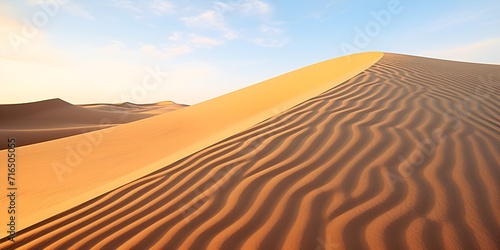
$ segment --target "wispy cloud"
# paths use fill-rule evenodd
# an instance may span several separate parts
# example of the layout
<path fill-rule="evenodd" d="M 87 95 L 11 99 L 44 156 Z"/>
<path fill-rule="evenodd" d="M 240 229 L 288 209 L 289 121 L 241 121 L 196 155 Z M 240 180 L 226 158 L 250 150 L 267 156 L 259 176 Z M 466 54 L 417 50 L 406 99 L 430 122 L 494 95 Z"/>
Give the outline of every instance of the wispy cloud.
<path fill-rule="evenodd" d="M 249 15 L 266 16 L 272 14 L 272 8 L 270 4 L 264 1 L 260 0 L 240 0 L 236 1 L 222 2 L 217 1 L 213 3 L 214 10 L 221 13 L 228 12 L 237 12 L 243 15 Z"/>
<path fill-rule="evenodd" d="M 338 9 L 340 4 L 344 4 L 345 0 L 322 0 L 320 1 L 314 1 L 314 7 L 312 7 L 309 11 L 308 15 L 306 17 L 308 20 L 309 18 L 316 19 L 323 19 L 330 16 L 332 9 Z"/>
<path fill-rule="evenodd" d="M 217 1 L 213 3 L 211 8 L 203 11 L 200 14 L 183 17 L 181 19 L 188 27 L 206 30 L 215 30 L 221 32 L 223 37 L 228 40 L 239 39 L 250 41 L 255 45 L 267 47 L 282 47 L 289 41 L 281 36 L 286 33 L 286 29 L 280 27 L 281 23 L 272 21 L 272 17 L 273 7 L 268 3 L 261 0 L 238 0 L 240 1 L 221 2 Z M 258 23 L 256 28 L 246 26 L 245 28 L 236 29 L 235 26 L 247 19 L 252 19 Z"/>
<path fill-rule="evenodd" d="M 197 47 L 211 48 L 217 46 L 221 45 L 225 42 L 222 40 L 220 40 L 196 34 L 190 34 L 188 38 L 189 39 L 188 42 L 194 46 Z"/>
<path fill-rule="evenodd" d="M 213 10 L 209 10 L 195 16 L 185 17 L 180 20 L 184 21 L 188 26 L 196 26 L 208 28 L 223 29 L 225 29 L 225 22 L 223 16 L 219 13 Z"/>
<path fill-rule="evenodd" d="M 479 22 L 483 19 L 489 15 L 493 15 L 498 16 L 498 11 L 500 11 L 500 8 L 488 8 L 484 9 L 461 11 L 455 12 L 446 16 L 444 16 L 435 21 L 430 25 L 431 29 L 437 31 L 452 27 L 454 27 L 465 24 L 470 23 Z M 500 20 L 498 17 L 497 20 Z"/>
<path fill-rule="evenodd" d="M 125 43 L 117 40 L 111 40 L 110 44 L 104 47 L 103 52 L 119 56 L 127 56 L 131 57 L 138 56 L 153 59 L 166 59 L 173 58 L 193 52 L 197 48 L 209 49 L 218 46 L 222 45 L 225 41 L 193 33 L 186 34 L 182 32 L 174 32 L 168 36 L 166 42 L 159 45 L 147 43 L 141 45 L 138 49 L 134 49 L 127 47 Z"/>
<path fill-rule="evenodd" d="M 170 45 L 166 45 L 160 48 L 154 45 L 148 44 L 142 46 L 139 51 L 141 53 L 152 58 L 159 59 L 163 59 L 170 58 L 185 54 L 192 52 L 192 48 L 188 45 L 184 44 L 174 46 Z"/>
<path fill-rule="evenodd" d="M 176 31 L 176 32 L 171 33 L 168 37 L 167 39 L 171 41 L 177 41 L 181 39 L 182 39 L 183 35 L 183 33 L 181 32 Z"/>
<path fill-rule="evenodd" d="M 85 18 L 89 20 L 95 21 L 95 17 L 90 14 L 84 9 L 80 6 L 79 6 L 74 3 L 71 2 L 64 5 L 63 8 L 66 11 L 70 14 L 74 16 L 81 17 Z"/>
<path fill-rule="evenodd" d="M 185 22 L 184 23 L 190 27 L 194 27 L 208 29 L 217 30 L 223 32 L 223 36 L 227 39 L 234 39 L 238 36 L 236 32 L 229 28 L 223 15 L 220 11 L 213 10 L 209 10 L 195 16 L 185 17 L 180 19 Z"/>
<path fill-rule="evenodd" d="M 272 10 L 271 6 L 267 3 L 263 1 L 259 0 L 247 0 L 240 3 L 237 3 L 233 4 L 233 7 L 238 10 L 246 14 L 252 14 L 267 15 L 271 14 Z"/>
<path fill-rule="evenodd" d="M 147 13 L 151 13 L 157 16 L 171 15 L 175 13 L 175 6 L 173 2 L 168 0 L 151 0 L 143 1 L 121 0 L 108 0 L 109 4 L 112 6 L 126 10 L 134 13 L 136 18 L 141 18 Z"/>
<path fill-rule="evenodd" d="M 262 24 L 260 27 L 260 31 L 263 33 L 271 35 L 278 35 L 282 34 L 286 32 L 286 29 L 278 26 L 282 24 L 283 23 L 277 22 L 269 24 Z"/>
<path fill-rule="evenodd" d="M 105 46 L 105 50 L 108 52 L 113 53 L 119 53 L 123 52 L 126 48 L 126 46 L 123 42 L 115 40 L 112 40 L 110 45 Z"/>
<path fill-rule="evenodd" d="M 197 47 L 210 48 L 221 45 L 225 42 L 222 40 L 204 36 L 194 33 L 186 34 L 182 32 L 176 31 L 177 32 L 172 32 L 167 38 L 169 41 L 174 42 L 186 44 L 192 47 Z"/>
<path fill-rule="evenodd" d="M 270 4 L 260 0 L 244 0 L 242 1 L 234 1 L 226 3 L 222 2 L 214 2 L 212 8 L 208 9 L 197 15 L 185 17 L 181 19 L 189 26 L 197 26 L 207 28 L 212 28 L 226 32 L 228 36 L 234 38 L 234 32 L 228 27 L 227 20 L 228 19 L 227 15 L 231 13 L 235 13 L 246 16 L 252 15 L 259 16 L 268 16 L 272 11 Z"/>
<path fill-rule="evenodd" d="M 497 49 L 500 48 L 500 38 L 491 38 L 483 40 L 453 48 L 444 48 L 440 50 L 426 52 L 424 54 L 429 56 L 454 60 L 463 61 L 471 61 L 487 63 L 500 63 L 500 50 Z"/>
<path fill-rule="evenodd" d="M 88 12 L 81 6 L 77 4 L 73 1 L 62 2 L 60 3 L 56 1 L 33 0 L 29 0 L 27 3 L 30 5 L 54 5 L 54 4 L 59 8 L 60 8 L 69 14 L 74 16 L 79 17 L 85 18 L 92 21 L 95 21 L 95 17 Z"/>
<path fill-rule="evenodd" d="M 161 45 L 147 44 L 143 44 L 138 48 L 130 48 L 124 43 L 120 41 L 115 40 L 111 40 L 111 43 L 106 46 L 102 48 L 102 52 L 113 56 L 135 58 L 140 57 L 148 59 L 167 59 L 190 53 L 193 51 L 193 48 L 187 44 L 183 43 L 175 43 L 177 44 L 166 43 Z"/>
<path fill-rule="evenodd" d="M 288 39 L 286 38 L 279 39 L 273 38 L 256 38 L 251 41 L 254 43 L 254 44 L 262 47 L 275 48 L 283 47 L 284 46 L 288 43 Z"/>
<path fill-rule="evenodd" d="M 283 23 L 281 22 L 271 22 L 273 23 L 262 24 L 259 28 L 260 33 L 257 38 L 250 39 L 254 44 L 263 47 L 283 47 L 289 42 L 289 38 L 285 36 L 286 30 L 282 27 Z"/>
<path fill-rule="evenodd" d="M 138 7 L 137 3 L 135 3 L 130 0 L 109 0 L 110 5 L 127 10 L 133 12 L 137 14 L 142 13 L 142 10 Z"/>
<path fill-rule="evenodd" d="M 161 0 L 153 0 L 149 2 L 149 6 L 155 15 L 168 15 L 174 13 L 175 8 L 174 4 L 169 1 Z"/>

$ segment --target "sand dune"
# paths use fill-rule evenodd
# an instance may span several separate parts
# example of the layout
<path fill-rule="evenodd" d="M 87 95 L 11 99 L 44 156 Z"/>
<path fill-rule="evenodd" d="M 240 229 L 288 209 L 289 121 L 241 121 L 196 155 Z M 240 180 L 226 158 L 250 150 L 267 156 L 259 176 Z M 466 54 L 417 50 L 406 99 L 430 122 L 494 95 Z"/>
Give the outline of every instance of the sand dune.
<path fill-rule="evenodd" d="M 163 102 L 155 104 L 134 104 L 130 103 L 116 104 L 73 105 L 60 99 L 52 99 L 43 101 L 30 103 L 10 105 L 0 105 L 0 138 L 15 137 L 18 139 L 17 146 L 23 146 L 65 137 L 106 128 L 142 119 L 176 110 L 185 106 L 177 104 L 173 102 Z M 7 143 L 5 139 L 0 142 L 0 149 L 7 149 Z"/>
<path fill-rule="evenodd" d="M 31 202 L 22 206 L 17 213 L 19 228 L 24 228 L 74 207 L 82 203 L 171 164 L 178 160 L 248 128 L 278 113 L 315 96 L 351 78 L 372 65 L 382 57 L 382 53 L 365 53 L 331 60 L 307 67 L 205 102 L 161 115 L 106 129 L 18 148 L 19 156 L 19 165 L 18 178 L 23 181 L 18 192 L 18 199 Z M 6 158 L 6 150 L 2 150 L 0 156 Z M 6 204 L 7 198 L 1 197 L 2 204 Z"/>
<path fill-rule="evenodd" d="M 127 102 L 120 104 L 98 104 L 80 105 L 80 106 L 88 109 L 104 111 L 111 111 L 115 112 L 118 111 L 122 111 L 133 113 L 155 115 L 162 114 L 167 112 L 176 110 L 187 106 L 189 105 L 180 104 L 170 101 L 161 102 L 150 104 L 136 104 Z"/>
<path fill-rule="evenodd" d="M 498 73 L 500 66 L 462 63 L 391 54 L 386 54 L 377 63 L 343 83 L 281 112 L 260 123 L 164 167 L 154 172 L 27 228 L 20 233 L 14 245 L 3 239 L 0 248 L 97 249 L 159 249 L 364 249 L 500 249 L 500 122 Z M 316 75 L 308 73 L 304 78 L 290 77 L 285 80 L 299 84 Z M 146 127 L 149 121 L 167 118 L 168 114 L 133 123 Z M 168 142 L 149 142 L 154 149 Z M 36 151 L 34 146 L 25 147 L 26 151 Z M 178 111 L 186 112 L 195 106 Z M 27 195 L 25 199 L 37 199 Z"/>

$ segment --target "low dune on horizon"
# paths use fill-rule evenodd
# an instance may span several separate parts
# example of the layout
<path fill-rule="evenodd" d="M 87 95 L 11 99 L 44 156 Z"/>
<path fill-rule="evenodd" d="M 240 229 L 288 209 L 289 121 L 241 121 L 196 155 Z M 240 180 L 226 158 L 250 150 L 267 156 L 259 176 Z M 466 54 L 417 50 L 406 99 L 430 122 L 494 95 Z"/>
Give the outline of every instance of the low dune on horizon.
<path fill-rule="evenodd" d="M 168 101 L 150 104 L 135 104 L 131 103 L 111 104 L 96 104 L 74 105 L 60 99 L 52 99 L 35 102 L 19 104 L 0 104 L 0 117 L 5 118 L 0 120 L 0 138 L 16 137 L 17 141 L 17 146 L 23 146 L 89 132 L 139 120 L 179 109 L 188 106 Z M 0 150 L 7 148 L 7 141 L 3 139 L 0 143 Z"/>
<path fill-rule="evenodd" d="M 18 138 L 18 195 L 17 232 L 13 243 L 4 229 L 0 243 L 0 249 L 366 249 L 500 249 L 500 74 L 500 66 L 449 61 L 397 54 L 372 52 L 342 57 L 312 65 L 202 103 L 190 106 L 167 102 L 140 105 L 131 103 L 74 105 L 59 99 L 55 99 L 26 104 L 0 105 L 0 158 L 7 159 L 7 137 Z M 8 208 L 8 197 L 1 196 L 0 205 Z"/>

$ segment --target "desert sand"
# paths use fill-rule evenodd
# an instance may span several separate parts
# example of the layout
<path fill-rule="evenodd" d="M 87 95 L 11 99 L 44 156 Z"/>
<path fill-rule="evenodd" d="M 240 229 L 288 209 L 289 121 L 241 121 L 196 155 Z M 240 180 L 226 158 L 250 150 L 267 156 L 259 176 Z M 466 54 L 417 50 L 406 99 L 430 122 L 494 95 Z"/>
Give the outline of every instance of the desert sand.
<path fill-rule="evenodd" d="M 56 139 L 88 132 L 111 127 L 122 124 L 169 112 L 187 106 L 170 102 L 163 102 L 151 104 L 134 104 L 130 103 L 114 104 L 105 104 L 73 105 L 60 99 L 53 99 L 38 102 L 9 105 L 0 105 L 0 117 L 5 118 L 0 120 L 0 138 L 16 137 L 17 141 L 17 146 L 22 146 Z M 7 149 L 7 141 L 3 139 L 0 143 L 0 149 Z"/>
<path fill-rule="evenodd" d="M 400 249 L 500 249 L 500 189 L 499 66 L 455 62 L 386 53 L 366 53 L 319 63 L 205 102 L 164 114 L 96 131 L 18 148 L 19 188 L 19 232 L 14 243 L 2 238 L 0 248 L 37 249 L 147 249 Z M 2 150 L 0 158 L 6 160 L 6 151 Z M 1 206 L 7 205 L 3 196 Z"/>

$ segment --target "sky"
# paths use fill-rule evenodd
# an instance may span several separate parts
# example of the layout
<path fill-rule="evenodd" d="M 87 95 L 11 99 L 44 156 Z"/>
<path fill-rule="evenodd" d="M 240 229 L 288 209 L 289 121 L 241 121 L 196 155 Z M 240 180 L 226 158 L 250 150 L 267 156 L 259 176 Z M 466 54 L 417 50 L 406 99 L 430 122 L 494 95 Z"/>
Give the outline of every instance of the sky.
<path fill-rule="evenodd" d="M 226 1 L 174 0 L 1 0 L 0 5 L 0 104 L 20 103 L 59 98 L 74 104 L 131 102 L 138 103 L 150 103 L 169 100 L 192 105 L 242 88 L 308 65 L 349 54 L 368 51 L 381 51 L 479 63 L 500 64 L 500 0 L 371 0 L 359 1 L 337 0 L 230 0 Z"/>

